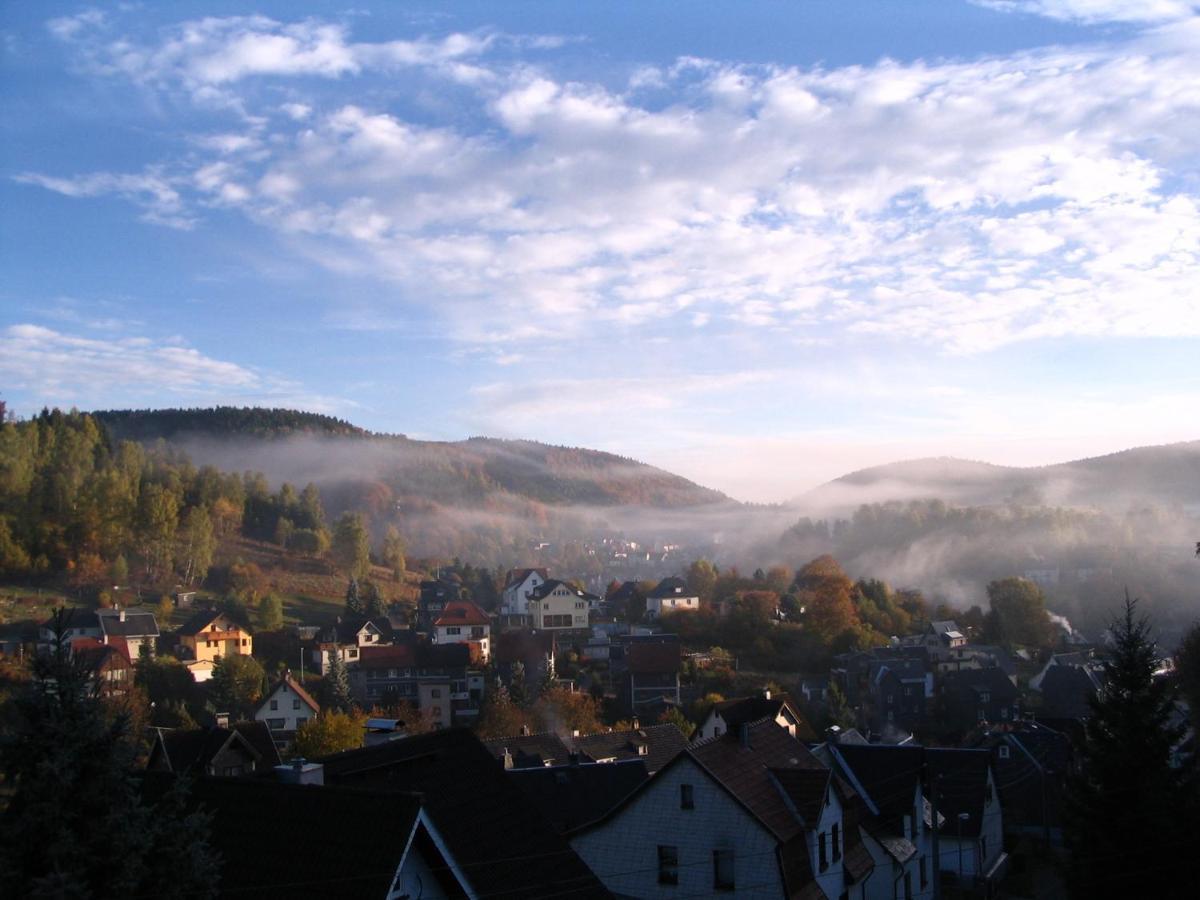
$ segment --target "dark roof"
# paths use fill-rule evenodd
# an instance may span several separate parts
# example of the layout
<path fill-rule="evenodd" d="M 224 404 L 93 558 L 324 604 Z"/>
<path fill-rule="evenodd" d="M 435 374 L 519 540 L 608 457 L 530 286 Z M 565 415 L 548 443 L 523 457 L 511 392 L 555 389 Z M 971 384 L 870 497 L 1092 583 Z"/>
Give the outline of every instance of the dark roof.
<path fill-rule="evenodd" d="M 1104 671 L 1098 664 L 1083 665 L 1052 665 L 1044 675 L 1040 688 L 1043 699 L 1042 709 L 1048 716 L 1066 718 L 1086 718 L 1092 715 L 1089 700 L 1104 684 Z"/>
<path fill-rule="evenodd" d="M 238 722 L 230 728 L 218 726 L 199 729 L 156 729 L 157 740 L 148 765 L 179 774 L 190 772 L 203 772 L 217 754 L 230 742 L 239 740 L 249 747 L 256 760 L 256 765 L 259 769 L 280 765 L 280 758 L 269 730 L 263 722 Z"/>
<path fill-rule="evenodd" d="M 646 766 L 639 758 L 608 764 L 591 763 L 511 770 L 508 774 L 532 803 L 560 833 L 599 819 L 642 784 L 649 776 Z"/>
<path fill-rule="evenodd" d="M 681 651 L 678 643 L 634 643 L 627 646 L 626 655 L 629 672 L 636 674 L 679 672 L 681 663 Z"/>
<path fill-rule="evenodd" d="M 573 747 L 594 761 L 614 759 L 618 761 L 641 760 L 650 773 L 657 772 L 687 747 L 687 737 L 673 724 L 660 724 L 627 731 L 613 731 L 584 735 L 569 740 Z M 645 754 L 639 753 L 639 747 L 645 747 Z"/>
<path fill-rule="evenodd" d="M 269 779 L 227 779 L 199 778 L 192 787 L 191 802 L 212 812 L 210 843 L 223 859 L 220 897 L 311 898 L 316 899 L 386 897 L 417 821 L 421 801 L 416 797 L 349 788 L 286 784 Z"/>
<path fill-rule="evenodd" d="M 198 611 L 193 614 L 183 626 L 178 630 L 178 634 L 184 636 L 193 636 L 197 634 L 210 624 L 223 613 L 218 610 L 208 609 Z"/>
<path fill-rule="evenodd" d="M 567 762 L 571 751 L 563 740 L 554 732 L 542 732 L 526 735 L 518 735 L 484 740 L 483 744 L 491 755 L 503 763 L 506 750 L 512 758 L 514 769 L 537 768 Z"/>
<path fill-rule="evenodd" d="M 98 617 L 95 610 L 91 610 L 80 607 L 66 607 L 65 618 L 65 628 L 84 629 L 99 629 Z M 42 628 L 52 628 L 54 624 L 54 617 L 52 616 L 40 624 Z"/>
<path fill-rule="evenodd" d="M 830 747 L 834 757 L 844 763 L 848 780 L 877 812 L 881 820 L 890 829 L 901 829 L 903 815 L 911 815 L 918 785 L 921 778 L 924 749 L 917 746 L 838 744 Z"/>
<path fill-rule="evenodd" d="M 872 661 L 869 666 L 869 676 L 873 682 L 877 683 L 884 677 L 885 673 L 890 673 L 900 681 L 925 681 L 926 667 L 923 659 L 915 658 L 886 658 Z"/>
<path fill-rule="evenodd" d="M 778 782 L 780 789 L 807 827 L 814 828 L 819 824 L 820 815 L 825 803 L 826 795 L 830 784 L 831 772 L 827 768 L 793 769 L 770 769 L 771 776 Z"/>
<path fill-rule="evenodd" d="M 610 897 L 609 892 L 523 794 L 475 736 L 465 729 L 451 728 L 323 758 L 326 784 L 367 785 L 380 789 L 423 793 L 423 808 L 477 893 L 517 898 Z"/>
<path fill-rule="evenodd" d="M 684 580 L 674 575 L 661 580 L 649 594 L 648 599 L 659 599 L 678 596 L 693 596 Z"/>
<path fill-rule="evenodd" d="M 107 635 L 131 637 L 158 636 L 159 630 L 155 617 L 150 611 L 138 609 L 124 610 L 125 616 L 124 621 L 121 620 L 121 610 L 104 610 L 96 612 L 101 630 Z"/>
<path fill-rule="evenodd" d="M 358 669 L 429 667 L 429 668 L 447 668 L 466 667 L 470 662 L 470 649 L 468 645 L 459 643 L 447 644 L 421 644 L 409 643 L 397 645 L 365 646 L 361 648 L 358 663 Z"/>
<path fill-rule="evenodd" d="M 624 581 L 617 590 L 613 591 L 607 598 L 609 603 L 620 603 L 641 596 L 641 591 L 636 581 Z"/>
<path fill-rule="evenodd" d="M 797 738 L 806 741 L 817 741 L 817 735 L 805 718 L 794 705 L 785 693 L 767 698 L 762 695 L 721 701 L 715 705 L 714 709 L 727 724 L 730 731 L 736 731 L 745 723 L 759 720 L 765 717 L 776 718 L 785 707 L 797 720 Z"/>
<path fill-rule="evenodd" d="M 990 667 L 978 669 L 965 669 L 944 673 L 942 679 L 943 689 L 947 691 L 960 691 L 971 690 L 977 693 L 986 691 L 992 694 L 997 700 L 1017 697 L 1020 693 L 1003 670 L 997 667 Z"/>
<path fill-rule="evenodd" d="M 963 836 L 977 837 L 980 831 L 986 798 L 988 775 L 991 757 L 990 752 L 982 749 L 927 748 L 925 752 L 931 789 L 935 794 L 937 810 L 946 820 L 944 831 L 948 834 L 959 834 L 959 825 L 957 819 L 960 813 L 966 813 L 968 818 L 960 824 Z"/>
<path fill-rule="evenodd" d="M 556 647 L 554 631 L 540 631 L 516 630 L 500 633 L 493 638 L 493 661 L 498 664 L 521 662 L 527 662 L 535 658 L 553 654 Z"/>

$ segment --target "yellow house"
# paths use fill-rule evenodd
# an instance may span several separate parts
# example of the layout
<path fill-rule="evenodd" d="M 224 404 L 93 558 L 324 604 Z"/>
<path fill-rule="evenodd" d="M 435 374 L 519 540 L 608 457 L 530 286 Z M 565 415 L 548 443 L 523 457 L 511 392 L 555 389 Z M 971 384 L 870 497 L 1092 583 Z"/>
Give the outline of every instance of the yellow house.
<path fill-rule="evenodd" d="M 236 655 L 251 655 L 253 647 L 253 639 L 251 633 L 221 612 L 209 610 L 199 612 L 179 630 L 180 644 L 187 649 L 191 659 L 198 661 L 212 661 L 221 656 Z"/>

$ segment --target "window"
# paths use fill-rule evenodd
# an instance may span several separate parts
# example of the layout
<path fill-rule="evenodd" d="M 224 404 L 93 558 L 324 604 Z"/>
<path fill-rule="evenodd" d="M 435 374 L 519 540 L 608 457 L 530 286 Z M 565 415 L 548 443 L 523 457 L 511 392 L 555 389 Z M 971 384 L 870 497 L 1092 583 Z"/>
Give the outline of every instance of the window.
<path fill-rule="evenodd" d="M 832 842 L 832 856 L 834 863 L 841 859 L 840 824 L 834 823 L 831 830 Z"/>
<path fill-rule="evenodd" d="M 693 785 L 689 784 L 680 784 L 680 808 L 686 810 L 690 810 L 694 809 L 694 802 Z"/>
<path fill-rule="evenodd" d="M 1007 744 L 1003 744 L 998 747 L 998 757 L 1001 759 L 1010 759 L 1010 749 Z"/>
<path fill-rule="evenodd" d="M 308 721 L 308 717 L 296 717 L 296 725 L 298 729 L 302 725 Z"/>
<path fill-rule="evenodd" d="M 299 699 L 294 699 L 292 706 L 293 710 L 299 710 L 301 707 L 301 703 Z"/>
<path fill-rule="evenodd" d="M 906 871 L 904 874 L 904 894 L 905 900 L 912 900 L 913 895 L 912 892 L 912 883 L 911 872 Z"/>
<path fill-rule="evenodd" d="M 575 609 L 580 610 L 585 608 L 585 604 L 582 602 L 576 602 L 575 605 Z"/>
<path fill-rule="evenodd" d="M 358 656 L 358 647 L 350 647 L 349 650 L 349 657 L 354 658 Z"/>
<path fill-rule="evenodd" d="M 920 886 L 923 890 L 927 886 L 928 880 L 926 861 L 926 857 L 922 856 L 919 859 L 919 878 Z"/>
<path fill-rule="evenodd" d="M 822 873 L 827 869 L 829 864 L 827 852 L 827 840 L 825 832 L 821 832 L 818 837 L 818 847 L 819 869 Z"/>
<path fill-rule="evenodd" d="M 286 725 L 286 720 L 281 718 L 268 718 L 267 723 L 270 730 L 283 730 Z"/>
<path fill-rule="evenodd" d="M 274 711 L 278 709 L 278 701 L 273 699 L 270 702 L 270 710 Z"/>
<path fill-rule="evenodd" d="M 451 627 L 447 627 L 446 631 L 447 635 L 452 635 L 456 636 L 461 634 L 461 628 L 457 626 L 453 626 Z"/>
<path fill-rule="evenodd" d="M 981 861 L 986 861 L 987 857 L 987 841 L 986 836 L 981 835 L 980 842 L 981 840 L 981 851 L 980 855 Z"/>
<path fill-rule="evenodd" d="M 904 815 L 903 820 L 903 833 L 907 833 L 911 837 L 915 837 L 915 824 L 911 815 Z"/>
<path fill-rule="evenodd" d="M 249 640 L 244 638 L 242 639 L 241 640 L 241 646 L 246 647 L 244 646 L 248 646 Z"/>
<path fill-rule="evenodd" d="M 431 691 L 431 697 L 435 699 L 441 699 L 441 688 L 432 688 Z"/>
<path fill-rule="evenodd" d="M 678 885 L 678 850 L 676 846 L 658 845 L 657 849 L 658 863 L 658 883 L 669 885 Z"/>
<path fill-rule="evenodd" d="M 985 704 L 990 702 L 990 693 L 986 692 L 982 692 L 980 697 L 980 701 Z"/>
<path fill-rule="evenodd" d="M 735 878 L 734 851 L 730 849 L 718 849 L 713 851 L 713 863 L 714 867 L 713 880 L 714 890 L 735 890 Z"/>

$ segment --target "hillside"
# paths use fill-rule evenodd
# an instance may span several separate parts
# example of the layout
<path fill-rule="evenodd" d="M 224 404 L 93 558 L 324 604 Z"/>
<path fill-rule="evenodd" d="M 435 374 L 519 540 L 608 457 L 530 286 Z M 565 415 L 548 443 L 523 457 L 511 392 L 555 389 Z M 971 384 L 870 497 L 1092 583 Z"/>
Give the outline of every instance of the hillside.
<path fill-rule="evenodd" d="M 336 418 L 288 410 L 226 409 L 107 411 L 93 413 L 114 440 L 129 439 L 149 444 L 161 438 L 183 449 L 197 465 L 211 464 L 225 471 L 262 471 L 274 485 L 285 481 L 300 485 L 313 482 L 335 498 L 379 491 L 371 485 L 383 485 L 395 499 L 477 509 L 523 500 L 550 506 L 626 506 L 672 509 L 732 502 L 725 495 L 649 465 L 605 452 L 522 441 L 476 438 L 455 442 L 418 441 L 399 435 L 374 435 Z"/>
<path fill-rule="evenodd" d="M 1088 507 L 1115 510 L 1146 504 L 1193 506 L 1200 503 L 1200 440 L 1168 445 L 1135 448 L 1107 455 L 1041 467 L 1017 468 L 952 458 L 935 458 L 904 461 L 858 470 L 821 486 L 794 501 L 792 505 L 824 514 L 845 514 L 861 504 L 936 498 L 966 506 L 992 506 L 1006 504 Z"/>

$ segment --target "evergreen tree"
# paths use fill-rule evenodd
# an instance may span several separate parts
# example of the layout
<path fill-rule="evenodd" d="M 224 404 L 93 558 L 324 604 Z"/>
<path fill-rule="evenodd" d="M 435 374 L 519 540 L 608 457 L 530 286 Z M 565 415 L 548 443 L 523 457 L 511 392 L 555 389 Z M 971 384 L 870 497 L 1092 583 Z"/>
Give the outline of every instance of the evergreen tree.
<path fill-rule="evenodd" d="M 511 666 L 510 683 L 507 691 L 513 703 L 519 706 L 524 706 L 530 698 L 527 696 L 525 667 L 522 662 L 518 660 Z"/>
<path fill-rule="evenodd" d="M 65 637 L 68 617 L 60 611 L 55 620 L 57 640 L 51 653 L 34 660 L 34 680 L 10 706 L 11 722 L 0 742 L 0 768 L 13 792 L 0 819 L 0 862 L 6 896 L 124 898 L 137 896 L 207 898 L 217 893 L 218 862 L 208 845 L 209 818 L 186 810 L 186 782 L 180 778 L 153 806 L 143 802 L 133 768 L 137 749 L 127 713 L 108 714 L 99 696 L 97 681 L 78 655 L 72 659 Z"/>
<path fill-rule="evenodd" d="M 371 619 L 386 615 L 385 606 L 377 586 L 372 581 L 365 581 L 361 593 L 363 614 Z"/>
<path fill-rule="evenodd" d="M 1135 617 L 1136 602 L 1126 597 L 1124 615 L 1112 624 L 1114 646 L 1111 659 L 1105 665 L 1105 685 L 1091 702 L 1091 715 L 1087 721 L 1079 775 L 1069 783 L 1065 837 L 1069 848 L 1068 881 L 1072 896 L 1094 898 L 1145 896 L 1163 898 L 1193 896 L 1194 884 L 1189 883 L 1190 858 L 1177 845 L 1181 823 L 1197 821 L 1196 781 L 1192 765 L 1172 768 L 1172 748 L 1183 735 L 1183 728 L 1171 723 L 1172 701 L 1169 684 L 1152 676 L 1158 661 L 1146 618 Z"/>
<path fill-rule="evenodd" d="M 359 585 L 357 579 L 353 577 L 349 580 L 346 594 L 344 611 L 347 618 L 361 617 L 364 612 L 364 607 L 360 594 Z"/>
<path fill-rule="evenodd" d="M 521 727 L 527 723 L 527 718 L 523 710 L 513 700 L 510 694 L 498 678 L 494 685 L 488 690 L 475 727 L 477 735 L 482 739 L 512 736 L 520 733 Z"/>
<path fill-rule="evenodd" d="M 257 610 L 257 624 L 260 631 L 276 631 L 283 627 L 283 609 L 281 599 L 275 593 L 268 593 L 259 602 Z"/>
<path fill-rule="evenodd" d="M 330 651 L 330 660 L 323 684 L 323 706 L 328 709 L 346 713 L 351 709 L 352 701 L 347 666 L 336 651 Z"/>
<path fill-rule="evenodd" d="M 370 570 L 369 554 L 370 550 L 368 533 L 361 514 L 346 512 L 336 523 L 333 536 L 333 556 L 337 565 L 353 578 L 365 578 Z"/>

